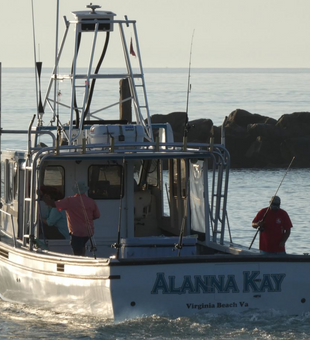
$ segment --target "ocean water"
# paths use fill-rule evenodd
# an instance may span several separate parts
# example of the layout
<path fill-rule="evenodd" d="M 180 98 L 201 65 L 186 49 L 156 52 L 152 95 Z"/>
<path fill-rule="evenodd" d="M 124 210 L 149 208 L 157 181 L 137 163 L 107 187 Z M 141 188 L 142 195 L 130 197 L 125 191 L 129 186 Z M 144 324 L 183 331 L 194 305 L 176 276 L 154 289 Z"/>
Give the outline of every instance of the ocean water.
<path fill-rule="evenodd" d="M 0 301 L 0 339 L 203 339 L 310 339 L 310 314 L 298 316 L 286 316 L 275 310 L 264 313 L 252 312 L 224 315 L 201 314 L 194 317 L 171 319 L 164 315 L 115 323 L 90 316 L 75 316 L 68 310 L 60 314 L 30 306 L 23 306 Z M 220 125 L 226 116 L 238 108 L 278 119 L 284 114 L 300 111 L 310 111 L 310 98 L 309 94 L 310 70 L 306 69 L 191 69 L 191 90 L 189 98 L 189 120 L 201 118 L 210 118 L 215 125 Z M 287 252 L 299 254 L 310 253 L 310 235 L 308 222 L 310 195 L 310 169 L 290 169 L 287 173 L 285 168 L 279 169 L 263 169 L 232 170 L 230 174 L 229 189 L 228 216 L 233 242 L 249 246 L 256 231 L 251 228 L 251 221 L 259 209 L 268 205 L 269 199 L 277 191 L 282 200 L 282 208 L 288 211 L 293 223 L 292 233 L 286 245 Z M 36 112 L 34 71 L 30 69 L 7 69 L 3 66 L 2 72 L 1 127 L 5 129 L 27 129 L 32 117 Z M 186 111 L 188 69 L 145 69 L 145 75 L 151 114 L 166 114 L 176 111 Z M 21 135 L 8 136 L 4 134 L 1 140 L 2 148 L 26 149 L 26 137 Z M 42 93 L 44 94 L 50 70 L 43 70 Z M 259 247 L 256 239 L 252 247 Z"/>

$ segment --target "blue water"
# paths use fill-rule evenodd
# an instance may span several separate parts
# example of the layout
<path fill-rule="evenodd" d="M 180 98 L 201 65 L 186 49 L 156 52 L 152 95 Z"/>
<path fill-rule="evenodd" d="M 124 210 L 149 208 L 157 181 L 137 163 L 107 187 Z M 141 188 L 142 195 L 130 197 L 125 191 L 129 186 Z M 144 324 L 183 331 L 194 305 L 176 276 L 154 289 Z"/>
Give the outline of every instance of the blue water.
<path fill-rule="evenodd" d="M 154 339 L 158 340 L 171 339 L 310 339 L 310 315 L 294 316 L 289 317 L 276 311 L 266 313 L 248 312 L 244 314 L 215 315 L 205 314 L 190 318 L 169 319 L 165 315 L 127 321 L 116 324 L 89 316 L 75 316 L 69 310 L 59 314 L 29 306 L 21 306 L 0 301 L 0 339 Z M 278 69 L 192 69 L 191 74 L 192 89 L 189 98 L 189 119 L 210 118 L 215 125 L 220 125 L 226 116 L 238 108 L 278 119 L 284 114 L 300 111 L 310 111 L 310 98 L 309 94 L 310 70 Z M 288 253 L 310 253 L 310 235 L 308 222 L 310 195 L 310 169 L 290 169 L 279 187 L 287 169 L 234 170 L 230 173 L 228 215 L 233 241 L 241 244 L 250 245 L 255 232 L 251 227 L 251 222 L 258 209 L 268 205 L 269 200 L 279 188 L 278 194 L 282 200 L 282 208 L 288 211 L 294 226 L 286 247 Z M 34 73 L 31 69 L 4 69 L 2 76 L 1 125 L 3 129 L 27 129 L 32 117 L 36 112 Z M 188 69 L 146 69 L 145 74 L 151 114 L 165 114 L 176 111 L 186 111 Z M 20 135 L 11 136 L 3 135 L 1 143 L 3 147 L 14 149 L 26 149 L 26 138 Z M 49 69 L 43 72 L 43 94 L 49 78 Z M 256 239 L 253 247 L 259 246 Z"/>

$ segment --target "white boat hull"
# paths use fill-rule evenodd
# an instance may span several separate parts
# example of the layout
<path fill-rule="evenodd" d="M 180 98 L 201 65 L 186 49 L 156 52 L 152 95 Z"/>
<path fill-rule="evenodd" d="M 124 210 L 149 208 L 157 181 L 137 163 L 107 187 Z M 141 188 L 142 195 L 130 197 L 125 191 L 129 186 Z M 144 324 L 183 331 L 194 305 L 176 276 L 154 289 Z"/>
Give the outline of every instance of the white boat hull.
<path fill-rule="evenodd" d="M 290 256 L 285 259 L 279 257 L 262 259 L 257 256 L 238 258 L 227 255 L 171 259 L 167 258 L 148 260 L 143 259 L 127 260 L 97 260 L 85 258 L 43 256 L 25 251 L 9 249 L 7 254 L 8 258 L 0 260 L 0 295 L 4 300 L 30 304 L 59 311 L 71 311 L 75 313 L 90 314 L 117 320 L 150 315 L 189 316 L 198 313 L 218 313 L 241 312 L 254 309 L 263 310 L 273 309 L 289 314 L 301 314 L 310 310 L 310 293 L 309 289 L 310 261 L 306 256 Z M 1 246 L 2 254 L 5 248 Z"/>

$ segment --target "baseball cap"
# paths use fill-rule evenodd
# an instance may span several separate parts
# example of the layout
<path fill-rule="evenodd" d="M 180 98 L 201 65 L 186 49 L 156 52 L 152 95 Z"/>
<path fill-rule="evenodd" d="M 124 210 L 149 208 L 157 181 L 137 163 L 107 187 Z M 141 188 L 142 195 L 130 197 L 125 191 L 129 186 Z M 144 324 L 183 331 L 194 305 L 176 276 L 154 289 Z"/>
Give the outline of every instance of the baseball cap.
<path fill-rule="evenodd" d="M 273 196 L 270 200 L 270 207 L 273 209 L 278 209 L 280 207 L 281 201 L 280 197 L 278 196 Z"/>

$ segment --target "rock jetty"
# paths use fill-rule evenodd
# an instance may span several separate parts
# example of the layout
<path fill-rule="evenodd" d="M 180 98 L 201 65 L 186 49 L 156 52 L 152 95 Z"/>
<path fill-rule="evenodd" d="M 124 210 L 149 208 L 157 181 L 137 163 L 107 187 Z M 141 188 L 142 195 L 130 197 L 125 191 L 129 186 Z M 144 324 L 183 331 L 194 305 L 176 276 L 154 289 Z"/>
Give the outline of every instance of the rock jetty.
<path fill-rule="evenodd" d="M 222 126 L 214 126 L 212 120 L 208 119 L 198 119 L 189 122 L 188 142 L 201 142 L 208 143 L 213 135 L 215 143 L 221 143 L 221 130 L 224 129 L 225 133 L 225 144 L 231 155 L 231 168 L 268 168 L 287 167 L 295 155 L 295 159 L 292 167 L 306 168 L 310 167 L 310 112 L 297 112 L 290 114 L 284 114 L 277 120 L 269 117 L 251 113 L 245 110 L 239 109 L 235 109 L 225 120 Z M 153 115 L 151 119 L 153 123 L 170 123 L 174 134 L 175 141 L 181 142 L 183 138 L 184 127 L 186 120 L 186 112 L 174 112 L 166 115 Z"/>

